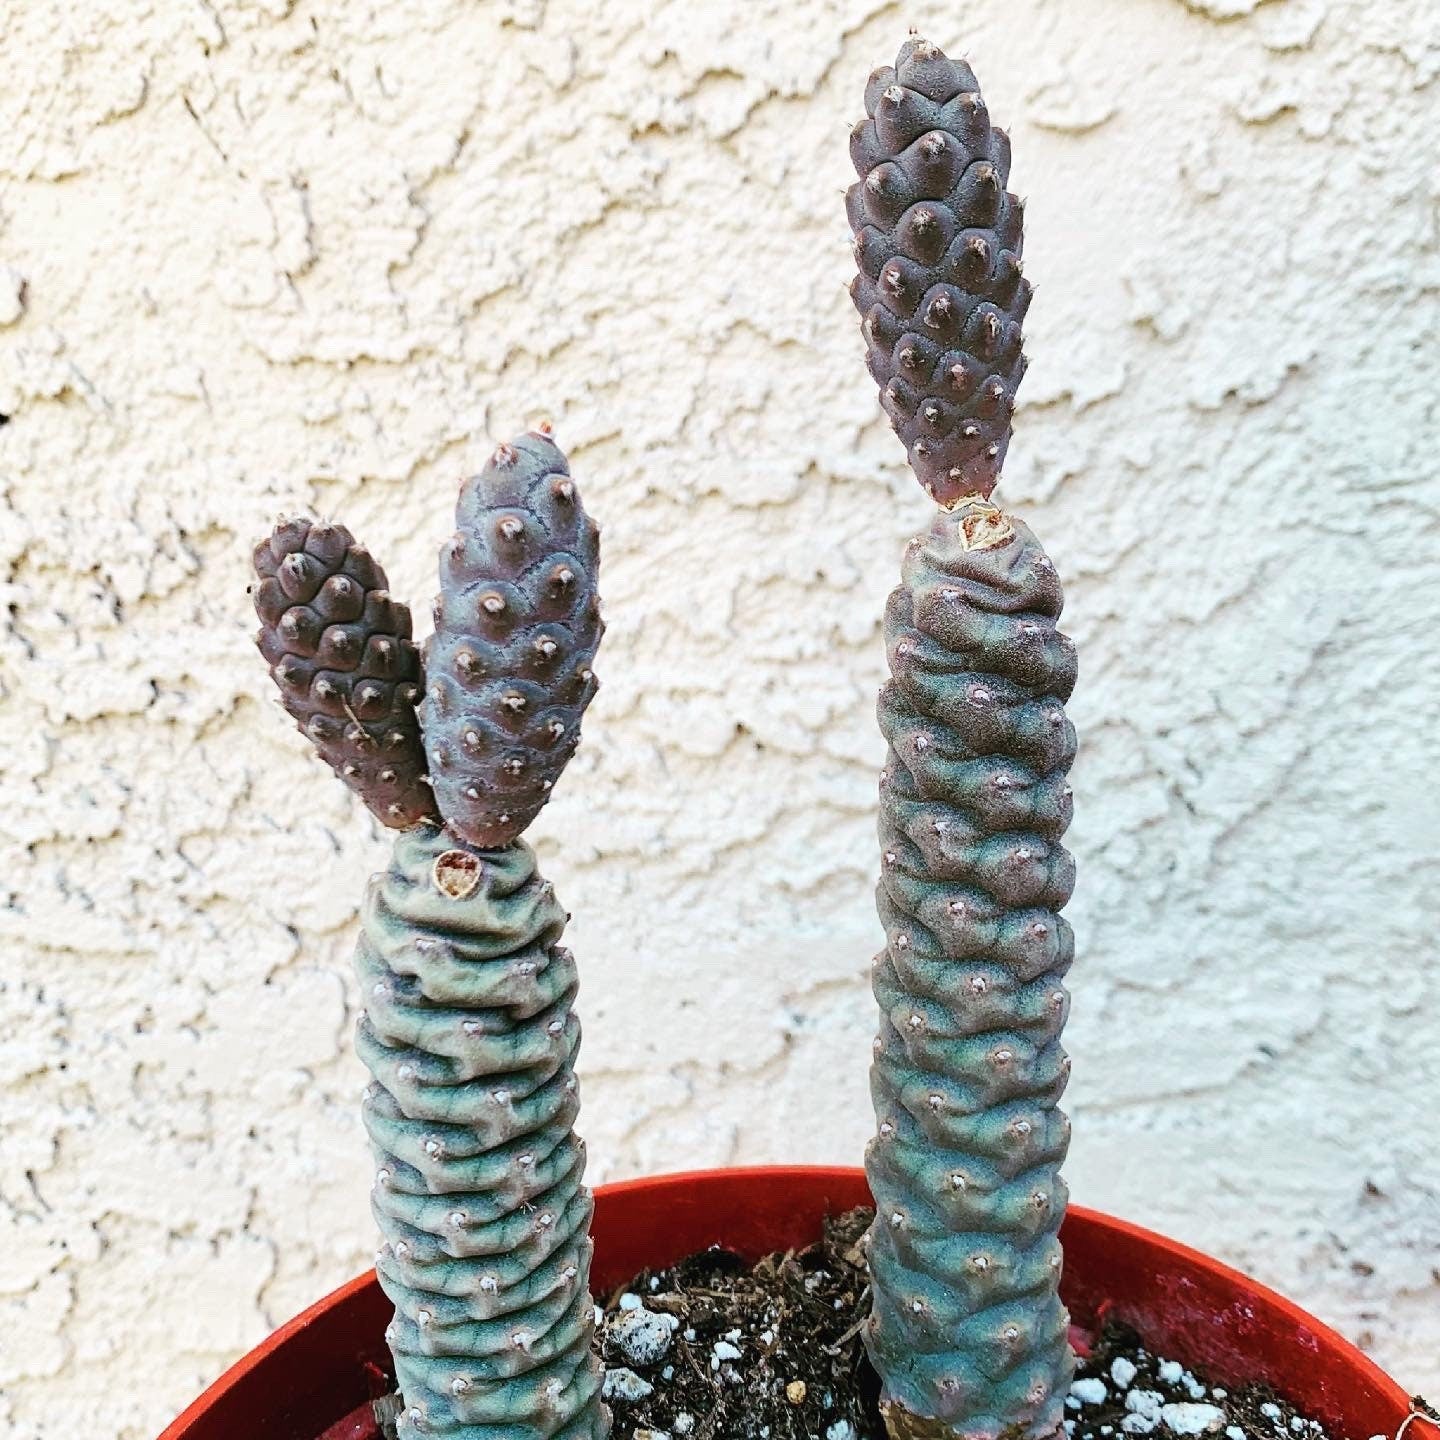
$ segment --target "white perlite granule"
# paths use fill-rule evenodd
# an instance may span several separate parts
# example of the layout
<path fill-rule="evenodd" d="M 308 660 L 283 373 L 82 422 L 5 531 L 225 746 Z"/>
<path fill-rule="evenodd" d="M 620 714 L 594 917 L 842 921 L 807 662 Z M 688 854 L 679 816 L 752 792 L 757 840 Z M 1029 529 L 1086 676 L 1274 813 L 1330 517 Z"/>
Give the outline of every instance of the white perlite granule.
<path fill-rule="evenodd" d="M 1221 1428 L 1225 1421 L 1224 1412 L 1214 1405 L 1201 1403 L 1173 1403 L 1162 1406 L 1161 1419 L 1165 1427 L 1176 1435 L 1185 1436 L 1198 1436 Z"/>

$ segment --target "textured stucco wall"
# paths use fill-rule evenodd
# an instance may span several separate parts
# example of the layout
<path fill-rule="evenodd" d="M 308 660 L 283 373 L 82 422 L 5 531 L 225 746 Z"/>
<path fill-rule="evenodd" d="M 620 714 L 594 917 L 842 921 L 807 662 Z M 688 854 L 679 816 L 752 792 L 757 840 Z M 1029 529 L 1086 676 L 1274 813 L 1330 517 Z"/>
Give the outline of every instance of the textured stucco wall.
<path fill-rule="evenodd" d="M 204 1381 L 277 1322 L 365 1264 L 371 1245 L 347 961 L 358 897 L 384 843 L 270 703 L 244 596 L 249 538 L 297 501 L 342 517 L 370 542 L 423 618 L 458 477 L 535 412 L 550 413 L 605 532 L 609 632 L 583 750 L 536 832 L 584 970 L 586 1125 L 598 1178 L 712 1162 L 856 1160 L 867 1132 L 877 687 L 880 606 L 925 503 L 878 411 L 847 297 L 846 137 L 865 75 L 913 25 L 972 58 L 1017 148 L 1016 186 L 1029 195 L 1032 363 L 1002 497 L 1030 517 L 1069 581 L 1068 625 L 1082 647 L 1076 806 L 1074 1194 L 1215 1250 L 1310 1304 L 1414 1386 L 1440 1389 L 1440 968 L 1436 955 L 1440 361 L 1440 22 L 1431 0 L 763 0 L 388 0 L 8 0 L 0 93 L 0 696 L 0 1429 L 20 1440 L 147 1439 Z"/>

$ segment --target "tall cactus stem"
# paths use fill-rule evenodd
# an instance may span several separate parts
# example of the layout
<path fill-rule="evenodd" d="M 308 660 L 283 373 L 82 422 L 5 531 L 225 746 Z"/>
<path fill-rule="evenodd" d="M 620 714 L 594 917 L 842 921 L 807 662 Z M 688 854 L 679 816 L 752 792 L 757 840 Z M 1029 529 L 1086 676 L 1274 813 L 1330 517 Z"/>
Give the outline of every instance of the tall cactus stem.
<path fill-rule="evenodd" d="M 573 1133 L 579 1092 L 573 1066 L 580 1033 L 572 1007 L 577 985 L 574 956 L 558 942 L 567 918 L 524 841 L 489 850 L 468 846 L 432 826 L 399 835 L 388 871 L 375 877 L 366 896 L 356 962 L 365 1007 L 356 1048 L 375 1080 L 366 1092 L 364 1115 L 378 1165 L 371 1203 L 383 1236 L 376 1271 L 397 1312 L 387 1332 L 404 1405 L 397 1428 L 403 1440 L 603 1440 L 610 1428 L 592 1348 L 593 1306 L 589 1291 L 591 1197 L 583 1185 L 584 1145 Z"/>
<path fill-rule="evenodd" d="M 890 676 L 878 703 L 888 754 L 880 791 L 881 874 L 877 905 L 887 938 L 872 975 L 881 1018 L 870 1077 L 878 1127 L 865 1161 L 878 1212 L 868 1240 L 874 1299 L 864 1338 L 882 1383 L 881 1408 L 893 1440 L 1056 1440 L 1073 1366 L 1059 1291 L 1067 1120 L 1057 1107 L 1070 1070 L 1060 1042 L 1069 1000 L 1061 982 L 1073 958 L 1073 933 L 1058 913 L 1072 892 L 1074 865 L 1060 842 L 1070 819 L 1075 734 L 1063 710 L 1077 676 L 1074 646 L 1057 628 L 1063 594 L 1053 566 L 1028 528 L 989 503 L 1009 443 L 1016 390 L 1025 371 L 1020 329 L 1032 292 L 1021 273 L 1022 205 L 1008 190 L 1009 138 L 991 124 L 973 72 L 917 37 L 871 77 L 850 148 L 859 179 L 846 198 L 859 272 L 851 289 L 868 347 L 867 363 L 918 480 L 943 508 L 909 548 L 884 621 Z"/>
<path fill-rule="evenodd" d="M 880 793 L 881 876 L 877 904 L 888 937 L 872 974 L 881 1017 L 871 1080 L 879 1130 L 867 1152 L 867 1170 L 878 1210 L 869 1240 L 875 1299 L 866 1342 L 884 1384 L 882 1406 L 893 1437 L 1049 1437 L 1059 1433 L 1072 1365 L 1065 1312 L 1057 1294 L 1062 1260 L 1057 1235 L 1067 1198 L 1058 1170 L 1068 1144 L 1069 1120 L 1056 1108 L 1070 1069 L 1059 1040 L 1069 1004 L 1061 981 L 1073 958 L 1073 932 L 1057 912 L 1072 892 L 1074 865 L 1060 843 L 1073 809 L 1067 777 L 1076 737 L 1063 709 L 1077 674 L 1074 644 L 1056 628 L 1063 595 L 1053 566 L 1027 527 L 981 501 L 936 514 L 927 534 L 910 545 L 884 626 L 891 673 L 878 712 L 889 750 Z"/>

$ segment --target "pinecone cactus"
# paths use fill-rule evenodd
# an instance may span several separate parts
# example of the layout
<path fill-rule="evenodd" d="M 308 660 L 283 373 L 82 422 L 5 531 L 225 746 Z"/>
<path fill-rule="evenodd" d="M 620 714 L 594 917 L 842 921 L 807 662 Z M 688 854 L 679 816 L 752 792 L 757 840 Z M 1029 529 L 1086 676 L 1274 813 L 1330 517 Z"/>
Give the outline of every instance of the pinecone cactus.
<path fill-rule="evenodd" d="M 396 1429 L 404 1440 L 605 1440 L 610 1424 L 591 1341 L 589 1193 L 583 1185 L 584 1147 L 572 1129 L 578 1109 L 575 958 L 559 942 L 567 917 L 519 833 L 543 804 L 579 737 L 580 714 L 596 688 L 590 667 L 601 631 L 596 594 L 597 536 L 547 430 L 501 447 L 483 474 L 461 490 L 461 533 L 445 550 L 423 725 L 415 709 L 419 668 L 403 607 L 370 605 L 385 577 L 340 527 L 285 525 L 256 550 L 263 648 L 291 711 L 338 771 L 398 833 L 389 869 L 370 883 L 355 957 L 364 1004 L 356 1048 L 374 1078 L 365 1095 L 365 1121 L 378 1164 L 372 1206 L 383 1237 L 376 1268 L 397 1313 L 387 1332 L 403 1402 Z M 406 646 L 382 702 L 362 691 L 379 638 Z M 356 632 L 340 649 L 363 659 L 335 679 L 336 625 Z M 383 752 L 385 773 L 368 767 Z M 436 778 L 420 774 L 426 754 Z"/>
<path fill-rule="evenodd" d="M 564 456 L 543 427 L 497 449 L 481 474 L 465 482 L 458 500 L 456 534 L 442 555 L 441 588 L 427 660 L 428 687 L 423 704 L 424 731 L 434 790 L 451 831 L 480 847 L 503 845 L 524 829 L 547 801 L 551 787 L 579 743 L 580 716 L 597 689 L 591 666 L 603 631 L 596 590 L 598 532 L 581 505 Z"/>
<path fill-rule="evenodd" d="M 1006 133 L 992 126 L 973 71 L 917 37 L 902 46 L 894 66 L 874 71 L 865 92 L 866 116 L 851 133 L 851 156 L 860 179 L 846 195 L 859 273 L 850 287 L 868 345 L 867 366 L 880 388 L 882 403 L 922 485 L 942 505 L 972 493 L 986 499 L 996 484 L 1008 445 L 1016 390 L 1025 371 L 1020 329 L 1032 295 L 1021 269 L 1023 205 L 1007 188 L 1011 147 Z"/>
<path fill-rule="evenodd" d="M 285 707 L 328 764 L 387 826 L 402 828 L 437 816 L 434 800 L 424 777 L 425 761 L 415 706 L 419 695 L 420 665 L 407 608 L 391 599 L 384 571 L 345 527 L 299 518 L 280 522 L 254 549 L 252 598 L 262 626 L 256 639 Z"/>
<path fill-rule="evenodd" d="M 899 428 L 918 478 L 945 506 L 909 548 L 884 620 L 890 675 L 878 707 L 889 751 L 880 789 L 881 877 L 876 904 L 887 935 L 872 976 L 881 1016 L 871 1080 L 878 1127 L 865 1161 L 878 1212 L 868 1240 L 874 1299 L 865 1342 L 882 1382 L 882 1411 L 894 1440 L 1049 1440 L 1060 1435 L 1073 1363 L 1058 1289 L 1062 1260 L 1057 1235 L 1067 1198 L 1058 1170 L 1068 1145 L 1069 1123 L 1057 1107 L 1070 1068 L 1059 1041 L 1069 1002 L 1061 982 L 1073 956 L 1073 933 L 1058 913 L 1073 888 L 1073 863 L 1060 842 L 1072 814 L 1068 776 L 1076 738 L 1063 709 L 1077 675 L 1073 643 L 1057 629 L 1063 595 L 1053 566 L 1028 528 L 988 503 L 1009 432 L 1009 400 L 991 414 L 975 411 L 982 447 L 960 427 Z M 860 294 L 880 288 L 866 315 L 872 371 L 894 390 L 941 400 L 947 375 L 996 375 L 1011 399 L 1024 364 L 1018 353 L 1019 302 L 998 319 L 999 347 L 989 339 L 1020 241 L 1018 212 L 1004 196 L 989 205 L 993 227 L 959 231 L 951 221 L 976 217 L 973 186 L 1004 174 L 1008 146 L 988 126 L 971 72 L 918 39 L 872 79 L 856 149 L 867 208 L 909 184 L 907 205 L 885 227 L 862 225 Z M 991 268 L 966 290 L 941 277 L 980 231 Z M 938 349 L 924 317 L 944 295 L 967 316 Z M 944 182 L 921 183 L 930 157 L 956 156 Z M 897 297 L 913 297 L 914 330 L 899 322 Z M 926 289 L 921 293 L 913 266 L 929 256 Z M 946 235 L 943 256 L 929 238 L 932 222 Z M 901 286 L 886 282 L 898 254 Z M 927 356 L 918 371 L 906 352 Z"/>

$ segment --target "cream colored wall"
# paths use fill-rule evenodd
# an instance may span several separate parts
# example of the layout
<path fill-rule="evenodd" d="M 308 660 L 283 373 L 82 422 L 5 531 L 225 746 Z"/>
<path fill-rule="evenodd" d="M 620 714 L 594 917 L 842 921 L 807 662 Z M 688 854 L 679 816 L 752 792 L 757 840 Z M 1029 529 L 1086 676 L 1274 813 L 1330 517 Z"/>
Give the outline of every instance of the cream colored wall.
<path fill-rule="evenodd" d="M 371 1246 L 347 956 L 363 877 L 384 860 L 383 840 L 270 704 L 244 595 L 249 541 L 285 506 L 314 505 L 362 534 L 424 618 L 457 479 L 535 413 L 551 414 L 605 535 L 609 630 L 585 746 L 536 832 L 584 967 L 585 1098 L 595 1177 L 765 1160 L 857 1162 L 866 1135 L 874 795 L 880 606 L 926 505 L 879 413 L 847 297 L 846 137 L 866 74 L 915 26 L 974 59 L 996 116 L 1011 125 L 1029 216 L 1033 362 L 1002 497 L 1033 521 L 1064 573 L 1082 662 L 1076 792 L 1074 1195 L 1205 1246 L 1284 1289 L 1372 1349 L 1407 1385 L 1440 1390 L 1440 968 L 1436 958 L 1440 348 L 1440 22 L 1431 0 L 982 0 L 964 6 L 875 0 L 390 0 L 8 1 L 0 111 L 0 573 L 8 614 L 0 640 L 0 936 L 0 1425 L 18 1440 L 144 1439 L 245 1346 L 365 1263 Z"/>

